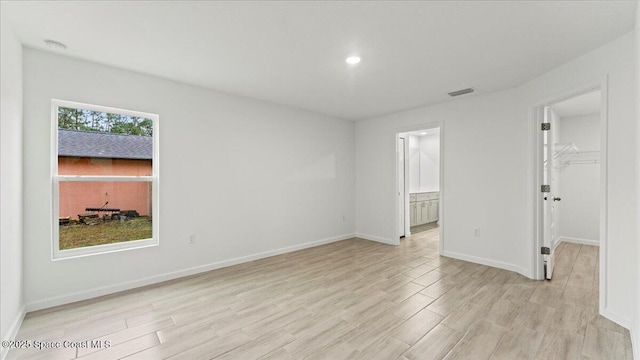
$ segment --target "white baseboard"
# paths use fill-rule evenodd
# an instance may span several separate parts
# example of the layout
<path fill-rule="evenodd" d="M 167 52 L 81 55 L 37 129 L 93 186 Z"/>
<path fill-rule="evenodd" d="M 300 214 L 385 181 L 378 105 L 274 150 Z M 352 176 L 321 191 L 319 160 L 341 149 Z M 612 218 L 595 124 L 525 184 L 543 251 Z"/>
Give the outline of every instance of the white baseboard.
<path fill-rule="evenodd" d="M 638 348 L 640 345 L 640 334 L 638 334 L 638 330 L 632 323 L 633 321 L 628 318 L 617 313 L 609 309 L 605 308 L 601 315 L 619 325 L 629 330 L 631 342 L 632 343 L 633 359 L 640 359 L 640 349 Z"/>
<path fill-rule="evenodd" d="M 600 242 L 597 240 L 585 239 L 562 236 L 558 238 L 558 244 L 561 242 L 566 242 L 584 245 L 600 246 Z"/>
<path fill-rule="evenodd" d="M 601 315 L 612 321 L 625 328 L 630 330 L 631 328 L 631 320 L 626 317 L 619 314 L 607 308 L 605 308 L 603 313 Z"/>
<path fill-rule="evenodd" d="M 26 306 L 23 305 L 18 312 L 11 325 L 8 332 L 2 342 L 10 340 L 15 340 L 22 324 L 24 318 L 26 314 Z M 4 360 L 6 357 L 10 349 L 3 346 L 0 353 L 0 359 Z"/>
<path fill-rule="evenodd" d="M 388 239 L 371 235 L 359 233 L 356 233 L 355 236 L 363 239 L 382 243 L 390 245 L 398 245 L 395 243 L 390 239 Z"/>
<path fill-rule="evenodd" d="M 630 330 L 630 335 L 632 344 L 633 358 L 634 359 L 640 359 L 640 349 L 638 348 L 640 345 L 640 329 L 632 326 Z"/>
<path fill-rule="evenodd" d="M 30 302 L 26 306 L 26 310 L 29 312 L 89 299 L 162 282 L 209 271 L 230 266 L 274 256 L 313 247 L 353 238 L 356 234 L 346 234 L 339 236 L 333 237 L 263 252 L 208 264 L 145 278 L 88 290 L 71 294 Z"/>
<path fill-rule="evenodd" d="M 531 278 L 528 270 L 520 267 L 513 264 L 507 263 L 470 255 L 449 251 L 443 250 L 442 255 L 444 256 L 475 263 L 502 269 L 510 271 L 516 272 L 526 277 Z"/>

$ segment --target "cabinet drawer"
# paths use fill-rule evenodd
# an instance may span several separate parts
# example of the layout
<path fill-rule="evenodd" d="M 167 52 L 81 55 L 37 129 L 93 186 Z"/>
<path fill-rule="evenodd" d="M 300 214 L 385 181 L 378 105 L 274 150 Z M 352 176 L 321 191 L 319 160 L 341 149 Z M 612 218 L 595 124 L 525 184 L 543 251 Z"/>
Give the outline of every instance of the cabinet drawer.
<path fill-rule="evenodd" d="M 429 192 L 431 193 L 427 193 L 428 199 L 431 200 L 435 200 L 439 199 L 439 192 Z"/>
<path fill-rule="evenodd" d="M 433 200 L 435 200 L 439 199 L 439 192 L 427 192 L 423 193 L 411 193 L 410 196 L 410 202 Z"/>
<path fill-rule="evenodd" d="M 420 201 L 435 200 L 439 199 L 439 192 L 429 192 L 427 193 L 416 193 L 416 201 Z"/>

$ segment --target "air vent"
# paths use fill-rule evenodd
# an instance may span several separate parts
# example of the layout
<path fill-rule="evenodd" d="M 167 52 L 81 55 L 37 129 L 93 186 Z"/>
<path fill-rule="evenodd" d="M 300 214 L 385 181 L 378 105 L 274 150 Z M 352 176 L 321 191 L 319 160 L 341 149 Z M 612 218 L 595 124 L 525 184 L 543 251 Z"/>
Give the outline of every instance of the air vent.
<path fill-rule="evenodd" d="M 474 92 L 474 89 L 472 88 L 466 88 L 468 89 L 464 89 L 448 93 L 449 96 L 454 97 L 470 93 Z"/>

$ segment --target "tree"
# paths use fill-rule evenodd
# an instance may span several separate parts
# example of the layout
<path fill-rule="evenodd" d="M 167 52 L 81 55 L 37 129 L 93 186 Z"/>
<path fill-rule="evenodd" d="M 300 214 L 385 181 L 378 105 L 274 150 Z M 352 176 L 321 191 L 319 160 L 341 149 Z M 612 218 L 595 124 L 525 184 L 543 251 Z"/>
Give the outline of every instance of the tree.
<path fill-rule="evenodd" d="M 128 135 L 143 136 L 153 136 L 153 121 L 147 118 L 135 117 L 118 114 L 71 108 L 58 107 L 58 128 L 63 129 L 87 131 L 124 134 Z"/>

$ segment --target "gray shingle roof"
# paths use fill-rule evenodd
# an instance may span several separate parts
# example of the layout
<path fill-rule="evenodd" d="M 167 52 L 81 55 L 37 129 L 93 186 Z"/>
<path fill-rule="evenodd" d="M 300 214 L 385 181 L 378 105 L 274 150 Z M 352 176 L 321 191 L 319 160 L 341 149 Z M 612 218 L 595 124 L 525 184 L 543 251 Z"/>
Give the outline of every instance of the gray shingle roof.
<path fill-rule="evenodd" d="M 151 137 L 82 131 L 58 129 L 58 156 L 90 157 L 101 158 L 142 159 L 153 159 L 153 138 Z"/>

